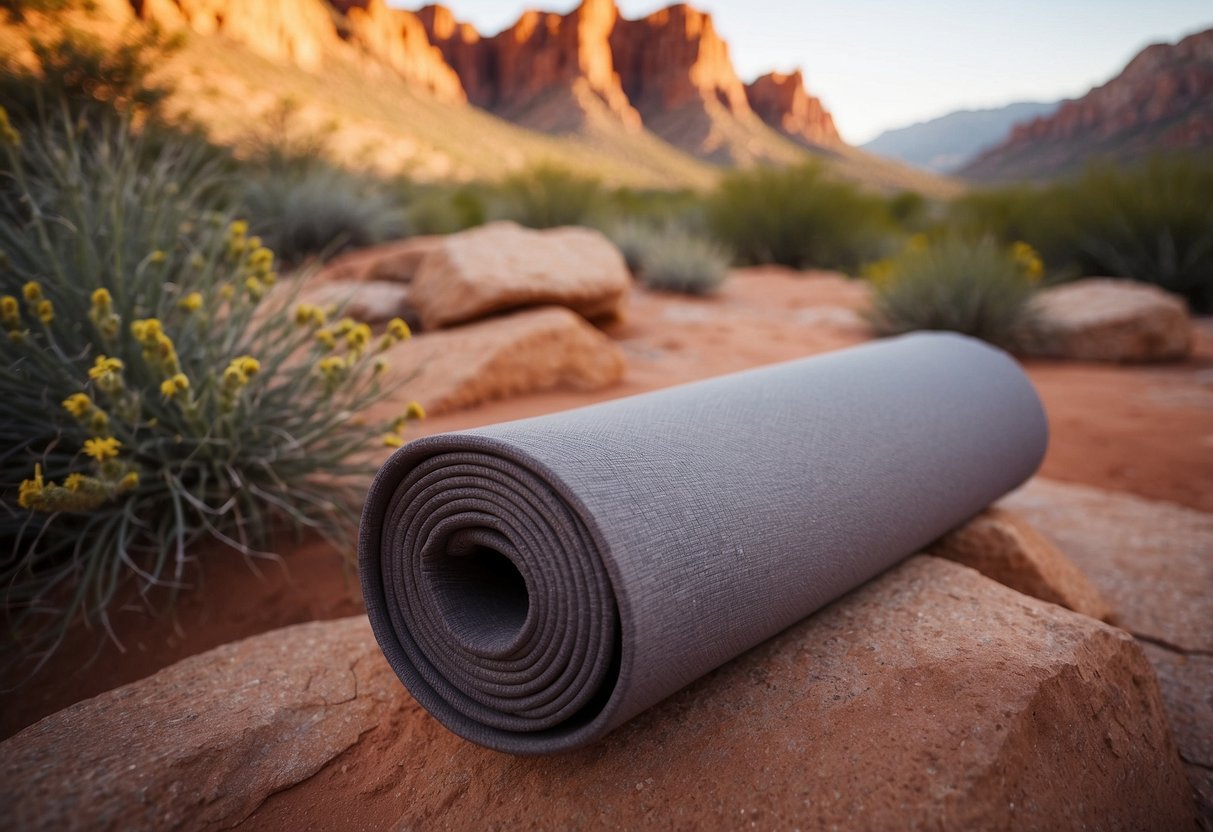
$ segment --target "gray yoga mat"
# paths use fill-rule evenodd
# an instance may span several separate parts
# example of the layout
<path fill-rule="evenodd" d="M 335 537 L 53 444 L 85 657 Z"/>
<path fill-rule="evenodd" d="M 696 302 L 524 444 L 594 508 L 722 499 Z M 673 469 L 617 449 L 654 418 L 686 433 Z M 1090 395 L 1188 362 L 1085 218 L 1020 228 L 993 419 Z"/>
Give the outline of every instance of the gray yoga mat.
<path fill-rule="evenodd" d="M 808 615 L 932 541 L 1026 480 L 1039 466 L 1048 439 L 1044 413 L 1031 383 L 1008 355 L 967 337 L 935 333 L 913 335 L 541 417 L 415 440 L 396 452 L 377 474 L 367 498 L 360 535 L 360 572 L 367 612 L 385 656 L 417 701 L 456 734 L 491 748 L 517 754 L 551 753 L 587 744 L 714 668 Z"/>

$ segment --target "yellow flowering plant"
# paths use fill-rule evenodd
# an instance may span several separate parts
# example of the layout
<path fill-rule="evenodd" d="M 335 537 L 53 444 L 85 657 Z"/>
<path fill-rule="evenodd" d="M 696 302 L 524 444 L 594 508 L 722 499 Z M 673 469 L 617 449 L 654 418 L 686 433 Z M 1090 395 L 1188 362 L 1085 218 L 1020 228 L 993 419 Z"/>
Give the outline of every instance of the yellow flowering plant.
<path fill-rule="evenodd" d="M 189 552 L 203 537 L 223 542 L 250 557 L 269 556 L 271 528 L 311 529 L 347 547 L 384 432 L 403 443 L 405 423 L 421 415 L 417 407 L 396 423 L 373 425 L 355 417 L 390 391 L 384 350 L 410 335 L 403 321 L 394 321 L 377 337 L 366 325 L 338 317 L 340 311 L 297 302 L 292 287 L 279 284 L 274 254 L 239 221 L 217 213 L 216 174 L 176 146 L 151 151 L 126 131 L 92 137 L 67 131 L 54 139 L 26 134 L 21 154 L 10 148 L 11 181 L 0 188 L 0 329 L 0 489 L 7 509 L 0 518 L 0 530 L 13 547 L 0 572 L 11 640 L 26 654 L 53 646 L 74 620 L 103 625 L 124 578 L 136 580 L 142 593 L 163 586 L 166 597 L 191 583 Z M 28 153 L 43 155 L 26 169 Z"/>
<path fill-rule="evenodd" d="M 1023 242 L 1006 249 L 990 238 L 972 239 L 955 236 L 933 240 L 918 235 L 898 256 L 870 265 L 865 274 L 874 288 L 870 319 L 879 334 L 897 334 L 915 330 L 950 330 L 970 335 L 1004 347 L 1014 347 L 1017 334 L 1030 310 L 1029 301 L 1043 275 L 1043 264 L 1034 250 Z"/>

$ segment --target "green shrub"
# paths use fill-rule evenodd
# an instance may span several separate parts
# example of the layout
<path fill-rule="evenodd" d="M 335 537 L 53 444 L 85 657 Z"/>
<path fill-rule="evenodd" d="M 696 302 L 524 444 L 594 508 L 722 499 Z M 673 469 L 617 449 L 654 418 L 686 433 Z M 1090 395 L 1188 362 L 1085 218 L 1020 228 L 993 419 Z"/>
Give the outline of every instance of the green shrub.
<path fill-rule="evenodd" d="M 499 204 L 495 214 L 498 218 L 511 220 L 532 228 L 547 228 L 569 225 L 588 225 L 603 206 L 604 192 L 598 179 L 582 176 L 556 165 L 541 164 L 512 175 L 503 181 L 499 189 Z"/>
<path fill-rule="evenodd" d="M 1182 157 L 1156 157 L 1139 168 L 1126 171 L 1110 167 L 1094 167 L 1075 180 L 1058 186 L 1059 196 L 1066 213 L 1065 231 L 1072 247 L 1068 257 L 1080 273 L 1123 277 L 1151 283 L 1185 297 L 1197 312 L 1213 312 L 1213 165 Z"/>
<path fill-rule="evenodd" d="M 662 237 L 662 231 L 651 223 L 629 219 L 612 222 L 605 225 L 603 232 L 615 245 L 620 251 L 629 270 L 634 275 L 639 273 L 643 259 Z"/>
<path fill-rule="evenodd" d="M 992 235 L 1006 244 L 1022 239 L 1036 248 L 1054 276 L 1110 275 L 1152 283 L 1185 297 L 1197 312 L 1213 312 L 1213 166 L 1187 156 L 1156 157 L 1135 168 L 1092 167 L 1076 178 L 1043 187 L 1024 186 L 977 191 L 956 200 L 950 211 L 950 225 L 959 233 L 975 236 Z"/>
<path fill-rule="evenodd" d="M 812 267 L 851 270 L 881 255 L 891 228 L 883 199 L 859 191 L 855 187 L 828 179 L 817 164 L 787 169 L 764 168 L 733 173 L 724 178 L 707 200 L 708 225 L 714 236 L 729 246 L 744 263 L 777 263 L 797 268 Z"/>
<path fill-rule="evenodd" d="M 296 265 L 313 256 L 327 257 L 347 248 L 360 248 L 405 235 L 406 229 L 402 212 L 390 197 L 347 173 L 333 168 L 316 167 L 298 176 L 286 175 L 254 180 L 243 197 L 243 213 L 251 218 L 253 228 L 286 263 Z"/>
<path fill-rule="evenodd" d="M 417 234 L 450 234 L 483 224 L 487 221 L 488 212 L 482 188 L 472 185 L 465 185 L 454 188 L 439 186 L 416 187 L 408 186 L 405 190 L 407 225 L 411 232 Z"/>
<path fill-rule="evenodd" d="M 716 243 L 676 227 L 671 227 L 654 235 L 651 242 L 639 252 L 637 275 L 641 283 L 651 289 L 697 295 L 710 293 L 716 290 L 726 277 L 731 260 L 731 253 Z"/>
<path fill-rule="evenodd" d="M 868 270 L 874 289 L 870 319 L 878 333 L 888 335 L 920 330 L 948 330 L 970 335 L 1004 347 L 1011 346 L 1041 272 L 1041 265 L 1033 250 L 1023 244 L 1010 251 L 989 238 L 973 241 L 960 237 L 950 237 L 929 244 L 920 238 L 895 259 L 872 265 Z"/>
<path fill-rule="evenodd" d="M 9 644 L 49 652 L 74 620 L 108 628 L 107 610 L 123 584 L 134 578 L 144 593 L 160 586 L 171 594 L 189 581 L 187 566 L 193 544 L 210 537 L 253 557 L 265 552 L 272 527 L 307 528 L 347 542 L 371 470 L 356 457 L 383 431 L 350 418 L 384 394 L 378 348 L 408 334 L 399 322 L 378 342 L 362 324 L 326 324 L 325 311 L 305 306 L 291 310 L 292 291 L 275 288 L 274 255 L 238 223 L 210 210 L 219 189 L 210 168 L 186 150 L 166 146 L 153 161 L 125 128 L 80 136 L 63 129 L 21 136 L 0 129 L 15 181 L 0 221 L 0 484 L 6 510 L 0 517 L 0 536 L 12 546 L 0 573 Z M 38 163 L 27 166 L 12 145 L 21 138 Z M 398 445 L 398 432 L 384 439 Z"/>

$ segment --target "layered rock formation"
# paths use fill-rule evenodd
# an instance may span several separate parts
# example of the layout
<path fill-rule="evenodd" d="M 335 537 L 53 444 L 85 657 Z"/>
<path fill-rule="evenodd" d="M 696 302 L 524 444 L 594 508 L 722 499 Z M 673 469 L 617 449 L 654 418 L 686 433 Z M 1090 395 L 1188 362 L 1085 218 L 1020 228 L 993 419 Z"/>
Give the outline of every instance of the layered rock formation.
<path fill-rule="evenodd" d="M 236 5 L 229 0 L 130 0 L 130 8 L 138 18 L 172 31 L 188 29 L 202 35 L 222 35 L 271 60 L 292 63 L 310 70 L 321 70 L 326 57 L 337 55 L 363 57 L 395 72 L 420 89 L 446 101 L 466 101 L 460 78 L 444 59 L 441 51 L 432 45 L 418 16 L 410 12 L 387 7 L 385 0 L 332 0 L 331 5 L 323 0 L 264 0 Z"/>
<path fill-rule="evenodd" d="M 622 19 L 614 0 L 586 0 L 566 15 L 528 9 L 513 25 L 486 38 L 443 6 L 428 5 L 416 13 L 387 6 L 386 0 L 276 0 L 238 5 L 229 0 L 113 0 L 123 11 L 171 30 L 189 29 L 203 35 L 222 35 L 269 59 L 321 72 L 330 57 L 356 57 L 377 70 L 387 69 L 443 101 L 472 103 L 527 128 L 554 134 L 652 133 L 694 156 L 724 164 L 759 162 L 791 163 L 801 160 L 796 142 L 814 148 L 841 144 L 829 113 L 804 89 L 801 74 L 764 76 L 748 89 L 735 72 L 727 45 L 708 14 L 681 3 L 636 20 Z"/>
<path fill-rule="evenodd" d="M 761 76 L 746 86 L 746 94 L 751 107 L 759 117 L 769 125 L 798 141 L 814 146 L 834 146 L 842 142 L 831 115 L 824 107 L 820 99 L 808 93 L 804 84 L 802 72 L 797 70 L 790 74 L 785 74 L 774 72 Z"/>
<path fill-rule="evenodd" d="M 1213 28 L 1187 37 L 1175 44 L 1155 44 L 1141 51 L 1118 76 L 1078 99 L 1063 103 L 1053 114 L 1016 125 L 1005 142 L 979 156 L 962 171 L 967 176 L 984 179 L 1049 176 L 1074 169 L 1093 156 L 1130 161 L 1161 149 L 1195 151 L 1213 147 Z"/>

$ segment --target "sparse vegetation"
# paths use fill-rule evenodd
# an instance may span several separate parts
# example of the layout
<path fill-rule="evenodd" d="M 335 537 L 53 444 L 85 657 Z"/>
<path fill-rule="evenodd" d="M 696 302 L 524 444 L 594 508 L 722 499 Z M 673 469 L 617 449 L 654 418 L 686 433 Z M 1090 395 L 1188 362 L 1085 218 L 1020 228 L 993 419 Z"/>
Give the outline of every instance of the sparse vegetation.
<path fill-rule="evenodd" d="M 731 259 L 730 252 L 712 241 L 676 227 L 671 227 L 654 234 L 648 244 L 641 247 L 638 253 L 636 274 L 641 283 L 652 289 L 696 295 L 708 294 L 716 290 L 726 278 Z"/>
<path fill-rule="evenodd" d="M 1158 157 L 1137 168 L 1126 169 L 1095 166 L 1076 178 L 1045 187 L 1018 187 L 976 192 L 958 200 L 951 209 L 952 226 L 971 235 L 992 234 L 1005 243 L 1021 238 L 1035 246 L 1056 277 L 1099 275 L 1124 277 L 1155 284 L 1185 297 L 1196 311 L 1213 312 L 1213 165 L 1186 156 Z"/>
<path fill-rule="evenodd" d="M 602 207 L 605 195 L 599 179 L 579 175 L 560 166 L 549 164 L 541 164 L 526 169 L 505 179 L 499 189 L 499 206 L 495 213 L 499 218 L 512 220 L 531 228 L 547 228 L 569 225 L 589 225 Z"/>
<path fill-rule="evenodd" d="M 853 271 L 865 262 L 881 256 L 892 228 L 882 198 L 861 192 L 853 186 L 828 179 L 818 165 L 808 164 L 797 168 L 744 171 L 728 175 L 707 200 L 708 226 L 716 237 L 732 248 L 743 263 L 776 263 L 798 268 L 812 267 Z"/>
<path fill-rule="evenodd" d="M 918 330 L 945 330 L 966 334 L 1003 347 L 1011 347 L 1043 268 L 1033 249 L 1022 243 L 1008 250 L 988 237 L 975 241 L 951 235 L 933 243 L 922 237 L 913 238 L 906 250 L 892 259 L 870 265 L 868 275 L 874 286 L 871 322 L 879 334 L 892 335 Z"/>
<path fill-rule="evenodd" d="M 253 181 L 243 196 L 243 213 L 252 218 L 252 227 L 287 264 L 298 265 L 313 256 L 330 256 L 344 249 L 364 247 L 404 235 L 406 231 L 403 212 L 383 190 L 348 173 L 328 167 L 316 167 L 296 175 L 288 173 Z"/>
<path fill-rule="evenodd" d="M 0 490 L 3 494 L 0 534 L 12 547 L 0 573 L 10 644 L 49 652 L 75 620 L 106 629 L 110 604 L 131 579 L 145 598 L 155 587 L 174 592 L 187 584 L 194 543 L 210 537 L 255 558 L 264 552 L 273 526 L 312 529 L 343 541 L 355 522 L 369 468 L 357 459 L 384 431 L 349 418 L 384 394 L 379 349 L 409 334 L 398 320 L 376 339 L 365 325 L 330 320 L 331 310 L 291 306 L 291 292 L 276 290 L 275 256 L 246 227 L 216 211 L 223 191 L 209 163 L 186 146 L 165 146 L 153 154 L 124 126 L 81 135 L 63 127 L 19 130 L 0 130 L 13 181 L 0 196 L 0 324 Z M 383 440 L 398 445 L 401 421 Z"/>

